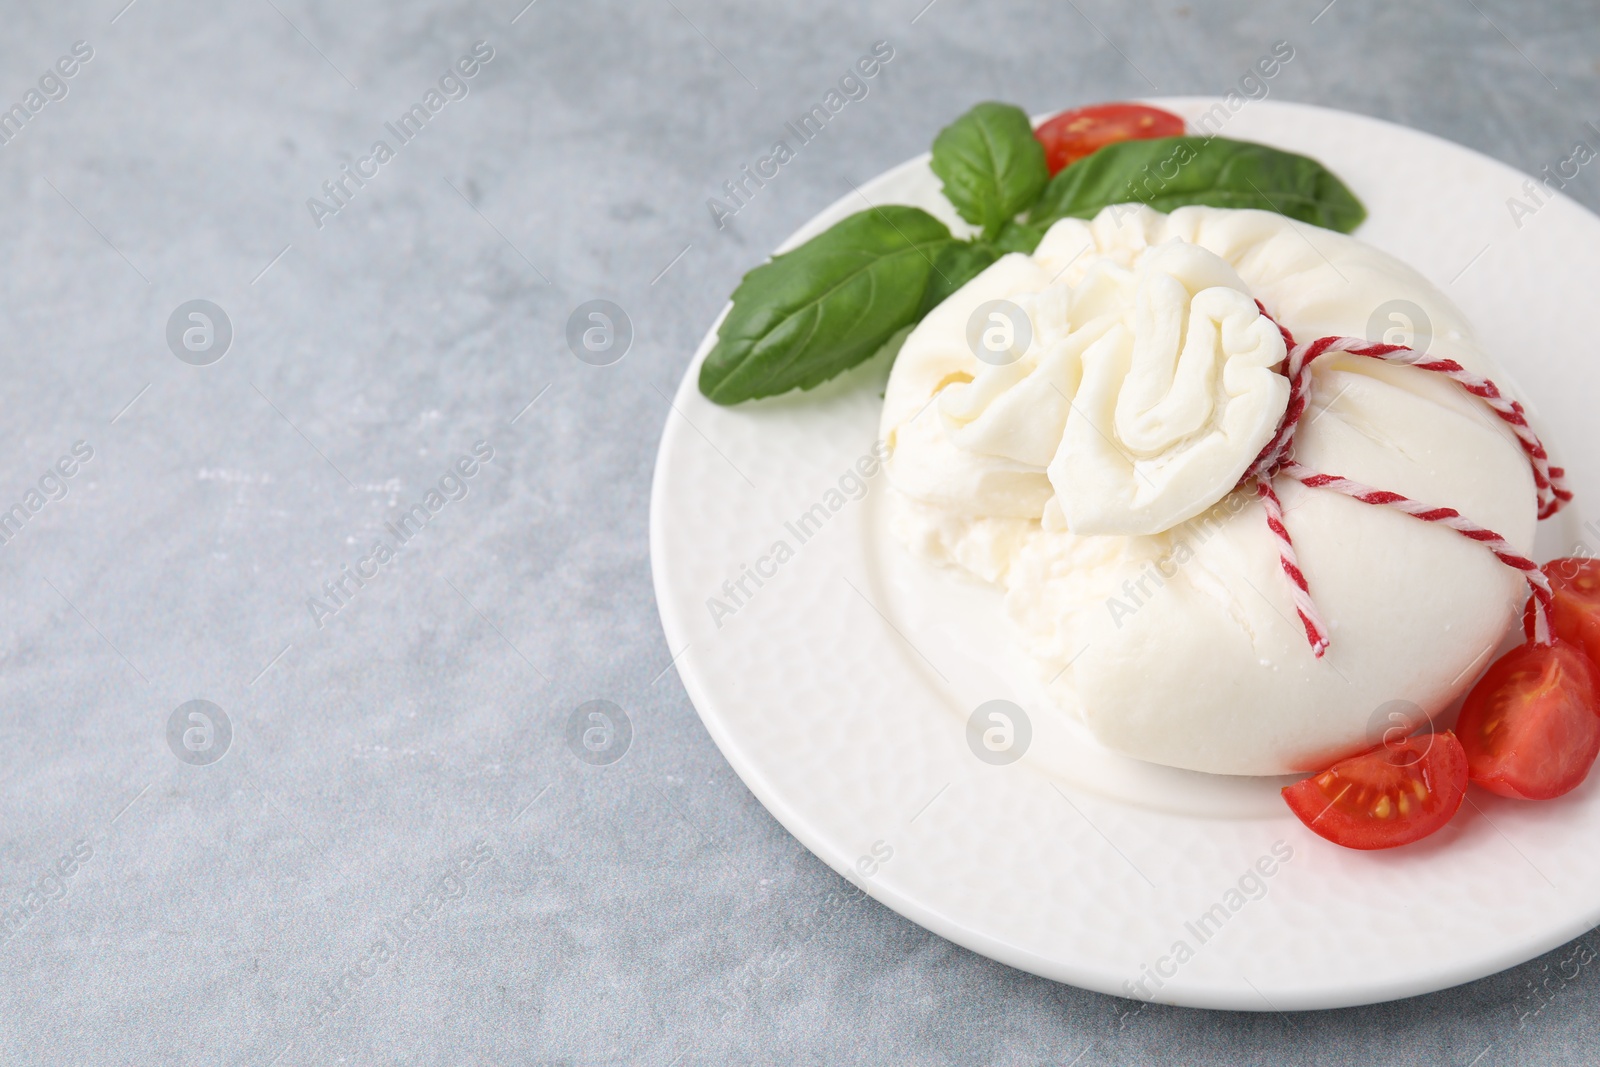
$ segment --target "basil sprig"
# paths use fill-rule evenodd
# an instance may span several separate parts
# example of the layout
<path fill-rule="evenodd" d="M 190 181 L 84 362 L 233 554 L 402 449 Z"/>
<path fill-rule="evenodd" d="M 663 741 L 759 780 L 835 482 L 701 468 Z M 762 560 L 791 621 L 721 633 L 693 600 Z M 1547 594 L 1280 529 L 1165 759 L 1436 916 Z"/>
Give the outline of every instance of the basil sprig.
<path fill-rule="evenodd" d="M 973 240 L 957 240 L 943 223 L 919 208 L 892 204 L 854 214 L 796 248 L 746 273 L 698 378 L 702 394 L 724 406 L 815 386 L 887 349 L 892 356 L 921 317 L 1009 251 L 1032 253 L 1051 224 L 1065 217 L 1089 218 L 1110 204 L 1139 202 L 1165 212 L 1188 204 L 1268 210 L 1340 232 L 1350 232 L 1366 217 L 1363 206 L 1337 177 L 1313 159 L 1252 143 L 1188 136 L 1110 144 L 1049 178 L 1042 150 L 1026 114 L 1014 106 L 988 102 L 976 106 L 937 135 L 930 165 L 959 216 L 981 231 Z"/>

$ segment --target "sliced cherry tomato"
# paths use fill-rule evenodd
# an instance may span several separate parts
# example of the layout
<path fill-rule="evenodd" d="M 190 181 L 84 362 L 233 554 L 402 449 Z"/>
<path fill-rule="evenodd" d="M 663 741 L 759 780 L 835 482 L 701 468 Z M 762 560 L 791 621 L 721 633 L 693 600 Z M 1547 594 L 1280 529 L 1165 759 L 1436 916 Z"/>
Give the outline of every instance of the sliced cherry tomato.
<path fill-rule="evenodd" d="M 1322 772 L 1283 789 L 1283 795 L 1293 813 L 1313 832 L 1343 847 L 1365 850 L 1383 849 L 1411 843 L 1433 833 L 1447 823 L 1462 803 L 1468 782 L 1468 759 L 1455 735 L 1447 731 L 1391 741 L 1368 752 L 1341 760 Z"/>
<path fill-rule="evenodd" d="M 1540 568 L 1550 580 L 1554 597 L 1554 629 L 1556 637 L 1581 647 L 1593 664 L 1600 668 L 1600 558 L 1570 557 L 1551 561 Z M 1524 613 L 1524 629 L 1531 641 L 1533 635 L 1534 603 L 1531 597 Z"/>
<path fill-rule="evenodd" d="M 1068 165 L 1109 144 L 1126 140 L 1147 139 L 1181 135 L 1185 129 L 1182 117 L 1155 108 L 1131 103 L 1106 103 L 1063 112 L 1048 120 L 1034 132 L 1044 148 L 1049 171 L 1052 176 Z"/>
<path fill-rule="evenodd" d="M 1566 793 L 1583 781 L 1600 750 L 1600 677 L 1578 646 L 1559 640 L 1548 646 L 1530 644 L 1517 648 L 1494 663 L 1468 694 L 1456 726 L 1467 757 L 1470 779 L 1494 793 L 1520 799 L 1549 799 Z"/>

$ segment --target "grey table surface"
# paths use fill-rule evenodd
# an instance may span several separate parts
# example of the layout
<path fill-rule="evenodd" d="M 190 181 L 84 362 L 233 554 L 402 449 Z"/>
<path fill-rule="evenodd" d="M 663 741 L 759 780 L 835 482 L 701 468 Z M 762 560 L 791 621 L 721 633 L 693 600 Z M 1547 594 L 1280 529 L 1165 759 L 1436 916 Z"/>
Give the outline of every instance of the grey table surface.
<path fill-rule="evenodd" d="M 1595 3 L 1417 2 L 979 4 L 968 0 L 783 5 L 684 0 L 579 5 L 575 0 L 230 0 L 76 0 L 0 6 L 0 102 L 30 114 L 0 150 L 0 507 L 23 506 L 0 548 L 0 1064 L 628 1064 L 1567 1063 L 1600 1059 L 1599 996 L 1586 939 L 1489 979 L 1396 1004 L 1289 1016 L 1148 1007 L 1034 978 L 955 947 L 847 888 L 763 810 L 716 751 L 672 670 L 653 600 L 646 530 L 651 473 L 671 390 L 738 277 L 805 219 L 857 183 L 925 149 L 939 126 L 980 98 L 1011 100 L 1036 111 L 1131 95 L 1226 93 L 1278 39 L 1296 48 L 1270 94 L 1389 118 L 1452 139 L 1531 172 L 1599 139 L 1600 23 Z M 878 40 L 895 56 L 858 100 L 721 229 L 706 204 Z M 632 349 L 609 367 L 579 361 L 567 347 L 568 315 L 591 298 L 616 301 L 633 323 Z M 613 700 L 633 723 L 632 746 L 610 765 L 580 763 L 566 740 L 571 711 L 589 699 Z M 391 523 L 442 485 L 436 514 L 383 564 L 361 562 Z M 408 143 L 386 130 L 433 88 L 440 108 Z M 196 298 L 220 307 L 232 340 L 186 317 Z M 323 189 L 344 163 L 371 175 L 334 202 Z M 1567 193 L 1600 207 L 1595 174 L 1583 172 Z M 439 81 L 481 41 L 472 78 Z M 394 158 L 362 163 L 381 138 Z"/>

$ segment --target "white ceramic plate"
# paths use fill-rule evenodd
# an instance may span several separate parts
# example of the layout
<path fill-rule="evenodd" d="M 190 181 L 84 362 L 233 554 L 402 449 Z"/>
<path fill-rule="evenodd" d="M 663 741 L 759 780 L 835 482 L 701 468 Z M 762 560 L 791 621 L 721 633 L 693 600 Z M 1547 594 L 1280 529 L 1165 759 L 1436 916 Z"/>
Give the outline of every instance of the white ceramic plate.
<path fill-rule="evenodd" d="M 1564 799 L 1542 804 L 1510 802 L 1476 791 L 1447 829 L 1412 847 L 1372 855 L 1342 850 L 1310 835 L 1276 797 L 1281 780 L 1220 778 L 1136 763 L 1074 738 L 1078 758 L 1042 767 L 1030 758 L 998 767 L 977 759 L 965 740 L 967 716 L 988 699 L 1035 700 L 1008 648 L 997 592 L 909 561 L 883 530 L 884 476 L 846 477 L 874 445 L 884 367 L 866 367 L 812 392 L 724 409 L 705 401 L 695 388 L 699 365 L 715 339 L 712 327 L 677 392 L 662 440 L 652 492 L 651 541 L 656 597 L 680 675 L 712 737 L 755 796 L 811 850 L 898 913 L 976 952 L 1053 979 L 1105 992 L 1191 1006 L 1251 1010 L 1324 1008 L 1386 1000 L 1435 990 L 1501 970 L 1563 943 L 1600 922 L 1600 774 Z M 1533 398 L 1544 437 L 1571 472 L 1579 503 L 1541 531 L 1541 559 L 1600 538 L 1581 528 L 1600 492 L 1600 449 L 1590 410 L 1599 392 L 1600 220 L 1566 199 L 1528 200 L 1521 173 L 1454 144 L 1369 118 L 1300 105 L 1248 102 L 1219 132 L 1315 156 L 1345 180 L 1371 211 L 1358 236 L 1416 266 L 1466 310 L 1523 395 Z M 786 248 L 868 204 L 914 203 L 957 225 L 923 156 L 870 181 L 807 223 Z M 1186 97 L 1150 101 L 1192 119 L 1219 101 Z M 1040 712 L 1032 728 L 1071 730 Z M 1537 209 L 1513 219 L 1510 197 Z"/>

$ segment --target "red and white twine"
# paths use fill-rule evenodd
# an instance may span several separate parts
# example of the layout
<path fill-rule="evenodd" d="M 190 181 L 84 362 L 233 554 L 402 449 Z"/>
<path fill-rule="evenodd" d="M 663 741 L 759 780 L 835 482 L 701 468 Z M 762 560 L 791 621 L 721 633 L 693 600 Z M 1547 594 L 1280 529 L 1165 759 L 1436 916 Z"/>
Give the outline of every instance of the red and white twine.
<path fill-rule="evenodd" d="M 1454 508 L 1428 506 L 1396 493 L 1377 489 L 1343 477 L 1315 472 L 1292 460 L 1294 435 L 1308 406 L 1313 362 L 1332 351 L 1379 359 L 1445 375 L 1486 405 L 1513 430 L 1532 468 L 1540 520 L 1555 514 L 1573 496 L 1566 487 L 1563 468 L 1552 466 L 1520 403 L 1504 396 L 1491 380 L 1471 373 L 1454 360 L 1433 358 L 1404 346 L 1376 343 L 1353 337 L 1327 337 L 1298 345 L 1289 331 L 1275 321 L 1257 301 L 1261 314 L 1277 326 L 1289 351 L 1283 370 L 1290 383 L 1290 398 L 1278 430 L 1242 479 L 1241 486 L 1252 480 L 1266 513 L 1268 526 L 1279 542 L 1280 566 L 1290 582 L 1292 599 L 1315 657 L 1322 658 L 1330 644 L 1328 630 L 1316 608 L 1284 520 L 1281 503 L 1272 485 L 1279 474 L 1311 488 L 1326 489 L 1368 504 L 1389 507 L 1422 521 L 1441 524 L 1484 546 L 1502 562 L 1522 572 L 1536 601 L 1534 641 L 1543 645 L 1551 642 L 1552 595 L 1549 581 L 1534 562 L 1517 552 L 1502 536 L 1461 516 Z"/>

